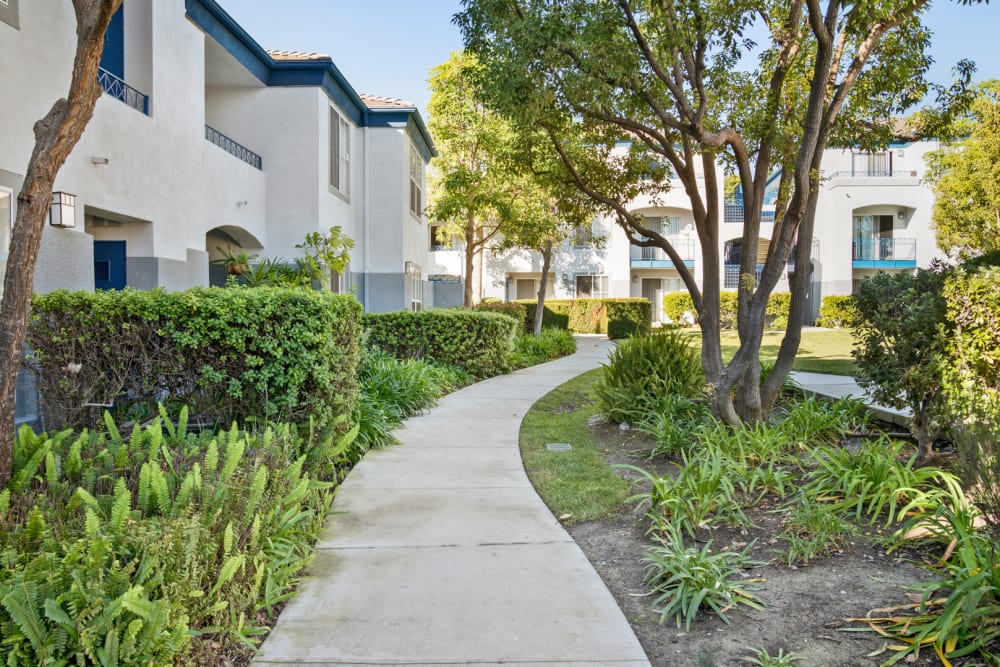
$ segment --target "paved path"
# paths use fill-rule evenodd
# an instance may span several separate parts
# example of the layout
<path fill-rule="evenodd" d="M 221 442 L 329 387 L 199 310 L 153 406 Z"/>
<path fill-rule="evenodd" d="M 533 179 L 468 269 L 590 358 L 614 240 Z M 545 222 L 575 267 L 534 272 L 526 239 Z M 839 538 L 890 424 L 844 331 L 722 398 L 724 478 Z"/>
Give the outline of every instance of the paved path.
<path fill-rule="evenodd" d="M 352 665 L 506 665 L 648 667 L 648 659 L 611 594 L 579 548 L 546 508 L 531 486 L 522 467 L 518 444 L 519 423 L 530 406 L 554 387 L 604 361 L 612 343 L 603 337 L 578 337 L 578 353 L 561 360 L 482 382 L 447 396 L 427 415 L 411 418 L 397 435 L 404 445 L 370 452 L 350 474 L 337 495 L 308 578 L 283 612 L 254 662 L 259 667 L 293 664 Z"/>
<path fill-rule="evenodd" d="M 868 397 L 864 389 L 859 386 L 853 377 L 815 373 L 801 372 L 791 372 L 791 379 L 807 392 L 836 399 L 847 396 L 851 396 L 865 400 L 877 418 L 904 427 L 909 427 L 910 414 L 908 410 L 899 410 L 879 405 L 875 403 Z"/>

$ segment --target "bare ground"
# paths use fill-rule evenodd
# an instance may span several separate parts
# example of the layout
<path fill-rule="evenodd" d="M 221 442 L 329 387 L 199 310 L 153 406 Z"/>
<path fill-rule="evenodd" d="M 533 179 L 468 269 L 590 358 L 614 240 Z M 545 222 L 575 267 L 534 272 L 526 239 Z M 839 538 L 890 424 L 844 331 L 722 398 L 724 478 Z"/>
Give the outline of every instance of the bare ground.
<path fill-rule="evenodd" d="M 897 551 L 888 555 L 871 528 L 852 540 L 843 551 L 805 566 L 789 567 L 774 553 L 782 549 L 780 517 L 773 506 L 764 505 L 747 512 L 756 526 L 745 533 L 734 529 L 722 529 L 704 537 L 713 540 L 713 548 L 742 548 L 756 540 L 750 555 L 766 564 L 747 571 L 747 578 L 764 579 L 761 589 L 754 591 L 767 605 L 762 612 L 744 607 L 729 612 L 729 625 L 713 615 L 701 614 L 688 630 L 676 626 L 673 617 L 661 620 L 643 586 L 643 550 L 652 543 L 646 538 L 639 513 L 627 510 L 610 519 L 573 524 L 566 527 L 593 564 L 626 615 L 654 667 L 681 666 L 716 667 L 752 665 L 746 658 L 757 648 L 766 648 L 773 657 L 781 650 L 799 655 L 801 667 L 847 667 L 879 665 L 891 656 L 885 640 L 871 632 L 843 632 L 844 627 L 861 628 L 865 625 L 845 623 L 844 618 L 863 617 L 871 610 L 910 602 L 907 586 L 934 578 L 931 572 L 915 564 L 931 555 Z M 610 426 L 594 426 L 609 462 L 654 467 L 640 451 L 650 445 L 636 433 L 622 433 Z M 922 651 L 919 660 L 909 660 L 901 664 L 941 665 L 932 651 Z"/>

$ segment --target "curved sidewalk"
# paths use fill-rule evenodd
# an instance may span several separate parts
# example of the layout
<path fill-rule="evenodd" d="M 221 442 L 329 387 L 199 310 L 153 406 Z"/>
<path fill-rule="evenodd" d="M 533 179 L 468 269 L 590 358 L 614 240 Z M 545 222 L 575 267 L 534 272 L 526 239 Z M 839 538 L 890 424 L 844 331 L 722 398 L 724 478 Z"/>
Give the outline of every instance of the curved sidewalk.
<path fill-rule="evenodd" d="M 426 415 L 411 418 L 396 435 L 403 445 L 370 452 L 349 475 L 339 491 L 307 578 L 283 612 L 253 663 L 261 667 L 291 664 L 350 665 L 520 665 L 648 667 L 648 660 L 619 607 L 587 559 L 536 494 L 523 469 L 517 442 L 521 420 L 533 403 L 560 384 L 604 362 L 613 343 L 602 337 L 578 337 L 578 352 L 570 357 L 478 383 L 448 396 Z"/>

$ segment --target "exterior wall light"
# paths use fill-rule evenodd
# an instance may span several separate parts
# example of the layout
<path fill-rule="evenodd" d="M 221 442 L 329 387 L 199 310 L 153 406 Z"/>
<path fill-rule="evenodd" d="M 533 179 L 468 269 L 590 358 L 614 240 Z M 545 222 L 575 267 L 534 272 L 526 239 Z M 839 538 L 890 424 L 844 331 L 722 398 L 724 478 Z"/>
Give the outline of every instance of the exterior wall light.
<path fill-rule="evenodd" d="M 76 224 L 75 215 L 75 205 L 76 195 L 62 192 L 53 192 L 52 199 L 52 203 L 50 207 L 48 216 L 50 225 L 66 228 L 75 228 Z"/>
<path fill-rule="evenodd" d="M 109 158 L 105 157 L 100 157 L 96 156 L 91 158 L 91 163 L 95 165 L 105 165 L 109 164 Z"/>

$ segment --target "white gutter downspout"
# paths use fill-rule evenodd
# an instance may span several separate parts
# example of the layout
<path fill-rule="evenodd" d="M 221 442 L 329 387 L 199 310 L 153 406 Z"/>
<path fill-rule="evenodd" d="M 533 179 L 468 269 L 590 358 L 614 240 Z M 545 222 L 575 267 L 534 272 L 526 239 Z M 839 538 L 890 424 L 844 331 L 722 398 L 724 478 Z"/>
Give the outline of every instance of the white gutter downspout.
<path fill-rule="evenodd" d="M 369 288 L 370 262 L 370 171 L 369 148 L 369 128 L 367 122 L 364 128 L 364 172 L 365 176 L 364 193 L 364 211 L 363 215 L 364 233 L 364 298 L 363 302 L 364 312 L 369 312 L 370 295 Z"/>

